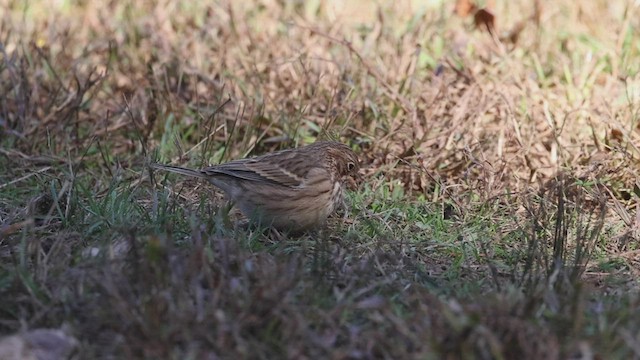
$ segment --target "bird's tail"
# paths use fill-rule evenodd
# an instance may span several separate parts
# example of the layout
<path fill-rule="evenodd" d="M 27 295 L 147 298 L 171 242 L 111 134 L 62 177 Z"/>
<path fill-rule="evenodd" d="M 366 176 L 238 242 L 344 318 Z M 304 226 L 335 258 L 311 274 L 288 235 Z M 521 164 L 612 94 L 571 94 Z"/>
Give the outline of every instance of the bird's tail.
<path fill-rule="evenodd" d="M 176 173 L 188 176 L 201 178 L 205 178 L 207 177 L 204 173 L 200 171 L 171 165 L 160 164 L 156 163 L 151 163 L 150 167 L 155 169 L 167 171 Z"/>

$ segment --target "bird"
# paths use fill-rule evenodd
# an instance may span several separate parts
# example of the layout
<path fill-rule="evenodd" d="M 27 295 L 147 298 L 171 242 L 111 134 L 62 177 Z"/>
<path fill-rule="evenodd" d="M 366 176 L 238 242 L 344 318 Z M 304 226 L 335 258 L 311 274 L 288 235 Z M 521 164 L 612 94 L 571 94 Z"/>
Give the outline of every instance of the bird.
<path fill-rule="evenodd" d="M 328 217 L 344 202 L 344 192 L 346 187 L 355 186 L 360 166 L 358 157 L 350 147 L 338 141 L 318 141 L 307 146 L 282 150 L 255 157 L 235 160 L 197 170 L 177 166 L 154 163 L 149 165 L 153 168 L 204 179 L 223 191 L 227 196 L 251 222 L 282 231 L 299 232 L 312 229 L 323 225 Z"/>

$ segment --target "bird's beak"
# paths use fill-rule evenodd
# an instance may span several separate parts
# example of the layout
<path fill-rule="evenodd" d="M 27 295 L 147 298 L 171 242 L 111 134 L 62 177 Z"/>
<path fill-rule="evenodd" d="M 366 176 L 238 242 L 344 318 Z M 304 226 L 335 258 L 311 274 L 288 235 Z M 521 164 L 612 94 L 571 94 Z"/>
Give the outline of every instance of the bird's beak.
<path fill-rule="evenodd" d="M 359 188 L 363 181 L 363 176 L 359 173 L 357 173 L 352 176 L 347 176 L 347 186 L 349 190 L 355 191 Z"/>

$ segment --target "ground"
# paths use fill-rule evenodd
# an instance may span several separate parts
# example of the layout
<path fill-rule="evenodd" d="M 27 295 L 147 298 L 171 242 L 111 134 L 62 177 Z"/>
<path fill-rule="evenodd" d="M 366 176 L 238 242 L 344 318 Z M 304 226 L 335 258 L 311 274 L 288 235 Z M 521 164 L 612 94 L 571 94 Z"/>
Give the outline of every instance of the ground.
<path fill-rule="evenodd" d="M 640 315 L 637 278 L 640 268 L 638 200 L 640 84 L 639 6 L 637 1 L 403 1 L 389 2 L 291 1 L 140 2 L 136 1 L 0 2 L 0 173 L 0 335 L 20 334 L 35 329 L 60 329 L 73 340 L 72 358 L 228 359 L 247 358 L 593 359 L 640 358 Z M 334 215 L 324 227 L 295 237 L 249 227 L 213 185 L 149 170 L 151 161 L 196 167 L 312 143 L 320 139 L 339 140 L 350 146 L 361 157 L 363 183 L 347 195 L 347 209 Z"/>

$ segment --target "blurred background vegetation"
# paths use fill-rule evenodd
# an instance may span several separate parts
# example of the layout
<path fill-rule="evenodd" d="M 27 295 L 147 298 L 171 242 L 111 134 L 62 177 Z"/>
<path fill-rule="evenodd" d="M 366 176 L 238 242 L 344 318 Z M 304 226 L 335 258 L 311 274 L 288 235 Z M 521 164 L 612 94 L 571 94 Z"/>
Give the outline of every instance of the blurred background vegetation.
<path fill-rule="evenodd" d="M 78 340 L 72 353 L 81 358 L 624 358 L 640 357 L 640 335 L 636 278 L 640 269 L 637 244 L 640 76 L 638 1 L 391 1 L 222 1 L 206 2 L 154 1 L 0 1 L 0 300 L 0 334 L 39 328 L 61 328 Z M 269 235 L 238 227 L 216 190 L 199 182 L 150 174 L 146 165 L 151 160 L 195 167 L 305 144 L 327 137 L 348 143 L 362 158 L 366 183 L 350 197 L 351 210 L 321 232 L 275 242 Z"/>

